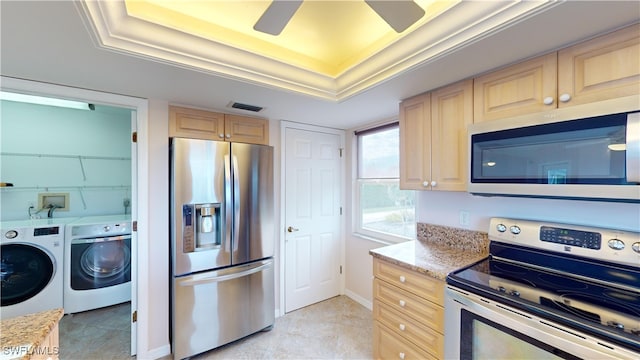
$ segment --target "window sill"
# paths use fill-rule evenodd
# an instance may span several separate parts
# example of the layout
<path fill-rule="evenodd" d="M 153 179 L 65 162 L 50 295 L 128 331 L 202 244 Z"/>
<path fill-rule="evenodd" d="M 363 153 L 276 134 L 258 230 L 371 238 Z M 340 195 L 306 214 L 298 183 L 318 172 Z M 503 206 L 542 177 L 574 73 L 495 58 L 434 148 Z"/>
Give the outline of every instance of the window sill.
<path fill-rule="evenodd" d="M 413 239 L 400 237 L 387 237 L 387 239 L 384 239 L 376 237 L 371 235 L 355 232 L 352 235 L 352 236 L 366 240 L 384 245 L 392 245 L 408 241 L 411 241 L 415 239 Z"/>

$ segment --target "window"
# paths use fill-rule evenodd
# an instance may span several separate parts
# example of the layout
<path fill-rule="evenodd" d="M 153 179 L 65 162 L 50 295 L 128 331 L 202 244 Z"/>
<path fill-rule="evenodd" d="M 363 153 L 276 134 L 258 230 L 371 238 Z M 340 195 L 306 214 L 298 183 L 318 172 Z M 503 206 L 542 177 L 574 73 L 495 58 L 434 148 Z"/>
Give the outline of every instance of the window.
<path fill-rule="evenodd" d="M 415 209 L 415 198 L 414 191 L 399 190 L 399 125 L 395 123 L 364 131 L 356 132 L 358 157 L 357 162 L 357 171 L 356 232 L 377 238 L 394 241 L 412 239 L 416 238 Z"/>

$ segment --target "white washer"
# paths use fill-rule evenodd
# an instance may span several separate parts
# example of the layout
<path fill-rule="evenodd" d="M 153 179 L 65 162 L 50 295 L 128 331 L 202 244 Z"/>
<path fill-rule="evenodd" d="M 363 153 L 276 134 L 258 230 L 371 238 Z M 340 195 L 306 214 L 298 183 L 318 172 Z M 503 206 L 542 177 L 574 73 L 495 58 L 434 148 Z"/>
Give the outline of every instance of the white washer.
<path fill-rule="evenodd" d="M 63 268 L 65 223 L 76 219 L 48 219 L 13 221 L 6 221 L 1 223 L 1 268 L 0 272 L 1 284 L 1 295 L 0 318 L 5 319 L 42 311 L 63 307 Z"/>
<path fill-rule="evenodd" d="M 64 251 L 64 309 L 67 314 L 80 312 L 113 305 L 126 302 L 131 300 L 131 220 L 129 215 L 109 215 L 84 217 L 68 224 L 66 228 Z"/>

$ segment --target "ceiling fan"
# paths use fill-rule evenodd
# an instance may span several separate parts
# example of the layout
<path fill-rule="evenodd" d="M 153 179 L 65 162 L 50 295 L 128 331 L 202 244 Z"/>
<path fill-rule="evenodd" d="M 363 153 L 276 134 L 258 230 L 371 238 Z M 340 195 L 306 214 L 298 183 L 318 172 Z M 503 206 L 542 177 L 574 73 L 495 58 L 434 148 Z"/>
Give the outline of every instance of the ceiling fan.
<path fill-rule="evenodd" d="M 402 32 L 421 18 L 426 12 L 412 0 L 364 0 L 367 4 L 374 11 L 398 33 Z M 273 35 L 279 35 L 303 2 L 303 0 L 273 0 L 272 2 L 254 26 L 254 30 Z"/>

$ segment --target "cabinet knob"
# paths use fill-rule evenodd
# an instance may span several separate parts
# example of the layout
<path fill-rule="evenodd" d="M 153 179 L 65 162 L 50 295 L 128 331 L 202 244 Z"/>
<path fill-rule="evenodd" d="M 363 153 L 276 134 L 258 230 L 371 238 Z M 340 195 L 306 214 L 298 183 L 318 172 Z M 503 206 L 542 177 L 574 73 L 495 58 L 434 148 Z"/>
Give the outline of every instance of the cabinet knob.
<path fill-rule="evenodd" d="M 564 103 L 565 103 L 571 100 L 571 95 L 567 93 L 560 95 L 559 100 Z"/>
<path fill-rule="evenodd" d="M 434 187 L 438 184 L 437 183 L 436 181 L 431 181 L 431 183 L 430 183 L 432 187 Z"/>
<path fill-rule="evenodd" d="M 428 181 L 424 181 L 423 184 L 424 187 L 428 187 L 429 186 L 429 182 Z"/>
<path fill-rule="evenodd" d="M 401 307 L 405 307 L 406 306 L 406 302 L 403 300 L 399 300 L 399 304 Z"/>
<path fill-rule="evenodd" d="M 550 105 L 554 103 L 554 98 L 549 96 L 550 97 L 546 97 L 543 99 L 543 103 L 546 105 Z"/>
<path fill-rule="evenodd" d="M 399 280 L 401 283 L 405 283 L 406 279 L 404 276 L 401 276 L 400 275 Z"/>
<path fill-rule="evenodd" d="M 218 136 L 220 137 L 218 138 L 224 138 L 224 134 L 222 133 L 221 132 Z"/>
<path fill-rule="evenodd" d="M 401 352 L 399 353 L 399 357 L 401 360 L 405 359 L 405 353 Z"/>
<path fill-rule="evenodd" d="M 226 134 L 226 138 L 228 139 L 231 138 L 231 134 Z"/>
<path fill-rule="evenodd" d="M 399 324 L 399 328 L 401 331 L 405 331 L 406 327 L 404 324 Z"/>

